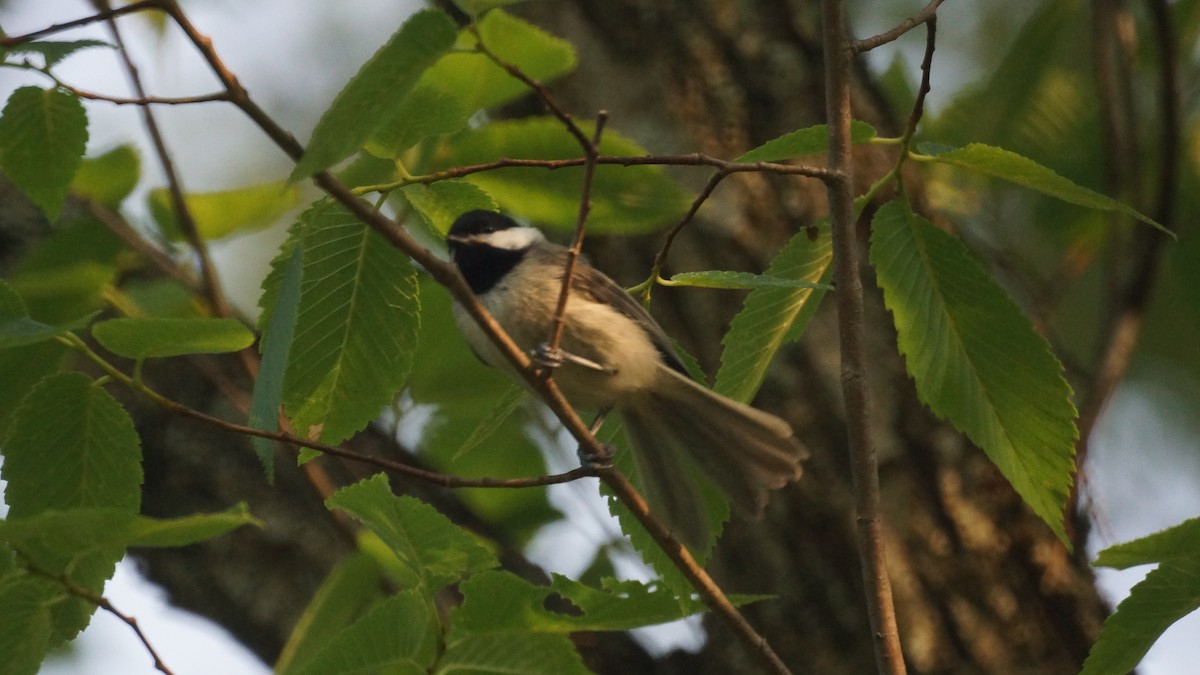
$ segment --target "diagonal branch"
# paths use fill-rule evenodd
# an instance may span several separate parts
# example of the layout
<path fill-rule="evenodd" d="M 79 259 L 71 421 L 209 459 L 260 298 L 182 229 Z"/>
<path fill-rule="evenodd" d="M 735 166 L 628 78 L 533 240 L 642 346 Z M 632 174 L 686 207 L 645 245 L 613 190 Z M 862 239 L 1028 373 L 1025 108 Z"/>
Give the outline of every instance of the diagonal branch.
<path fill-rule="evenodd" d="M 944 0 L 931 0 L 925 7 L 916 14 L 906 19 L 892 29 L 871 37 L 850 42 L 850 50 L 855 54 L 866 52 L 896 40 L 919 25 L 927 22 L 934 18 L 937 10 Z"/>

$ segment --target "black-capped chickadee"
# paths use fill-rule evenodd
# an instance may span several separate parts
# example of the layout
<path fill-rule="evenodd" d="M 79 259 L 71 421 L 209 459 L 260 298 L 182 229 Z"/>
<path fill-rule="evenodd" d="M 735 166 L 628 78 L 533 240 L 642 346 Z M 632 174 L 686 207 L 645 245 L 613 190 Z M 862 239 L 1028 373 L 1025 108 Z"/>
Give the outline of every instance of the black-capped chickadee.
<path fill-rule="evenodd" d="M 664 332 L 636 300 L 607 276 L 580 259 L 575 266 L 553 378 L 568 401 L 579 410 L 616 411 L 631 441 L 647 501 L 684 542 L 694 547 L 705 545 L 709 533 L 698 488 L 686 467 L 691 461 L 741 510 L 757 516 L 764 508 L 768 492 L 799 478 L 806 452 L 784 420 L 722 396 L 691 379 Z M 446 236 L 451 256 L 474 293 L 521 349 L 544 356 L 562 286 L 567 248 L 548 242 L 538 229 L 521 226 L 499 213 L 477 210 L 460 215 Z M 484 363 L 523 381 L 510 363 L 462 307 L 454 303 L 455 320 L 470 347 Z"/>

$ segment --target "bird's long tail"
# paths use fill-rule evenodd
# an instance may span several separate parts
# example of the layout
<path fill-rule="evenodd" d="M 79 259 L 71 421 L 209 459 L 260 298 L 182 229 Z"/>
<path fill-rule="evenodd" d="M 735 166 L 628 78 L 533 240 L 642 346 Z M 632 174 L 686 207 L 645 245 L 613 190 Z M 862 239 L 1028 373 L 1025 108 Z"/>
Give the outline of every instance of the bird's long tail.
<path fill-rule="evenodd" d="M 719 395 L 666 366 L 659 371 L 664 383 L 652 392 L 632 398 L 618 409 L 633 446 L 647 499 L 652 509 L 661 510 L 676 533 L 693 547 L 706 543 L 709 535 L 700 490 L 685 469 L 689 460 L 728 497 L 734 507 L 753 516 L 761 515 L 769 492 L 801 477 L 801 462 L 808 454 L 782 419 Z"/>

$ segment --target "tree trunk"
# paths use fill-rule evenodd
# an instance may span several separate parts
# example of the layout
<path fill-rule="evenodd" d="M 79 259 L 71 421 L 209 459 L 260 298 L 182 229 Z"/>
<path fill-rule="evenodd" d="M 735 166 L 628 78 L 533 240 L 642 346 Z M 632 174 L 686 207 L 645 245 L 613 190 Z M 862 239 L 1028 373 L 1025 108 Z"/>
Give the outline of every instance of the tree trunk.
<path fill-rule="evenodd" d="M 920 405 L 895 348 L 890 319 L 866 268 L 876 443 L 880 451 L 889 566 L 906 656 L 912 673 L 1076 673 L 1107 611 L 1084 561 L 1070 555 L 1011 489 L 987 458 Z M 782 0 L 687 2 L 680 0 L 582 0 L 522 5 L 519 11 L 575 44 L 581 54 L 579 70 L 553 91 L 575 115 L 585 119 L 606 108 L 612 128 L 633 136 L 653 152 L 704 152 L 729 158 L 787 131 L 823 120 L 823 93 L 816 3 Z M 763 521 L 729 526 L 710 567 L 727 593 L 773 593 L 777 598 L 752 605 L 745 612 L 795 672 L 863 673 L 875 670 L 854 536 L 853 500 L 841 406 L 836 331 L 830 301 L 799 344 L 785 350 L 755 403 L 788 419 L 814 454 L 800 483 L 776 494 Z M 145 510 L 151 515 L 177 515 L 246 500 L 268 526 L 186 549 L 137 552 L 147 574 L 169 590 L 173 601 L 217 619 L 265 659 L 272 659 L 324 574 L 350 546 L 349 530 L 320 506 L 322 496 L 286 461 L 273 489 L 267 484 L 242 440 L 138 405 L 135 409 L 147 459 Z M 797 228 L 810 224 L 825 210 L 822 184 L 804 179 L 742 174 L 726 180 L 672 253 L 673 269 L 760 269 Z M 611 673 L 752 673 L 754 661 L 719 621 L 708 619 L 708 642 L 699 655 L 676 654 L 657 664 L 624 638 L 588 636 L 579 645 L 593 667 Z M 742 302 L 736 291 L 656 291 L 655 314 L 713 373 L 724 328 Z M 225 396 L 205 374 L 226 369 L 219 358 L 189 363 L 165 362 L 146 374 L 153 387 L 198 408 L 232 414 Z M 624 282 L 642 278 L 660 238 L 592 242 L 591 254 L 597 265 Z M 886 109 L 865 73 L 859 73 L 854 116 L 893 132 L 900 114 Z M 856 174 L 865 185 L 879 176 L 889 156 L 882 149 L 862 149 Z M 447 492 L 414 486 L 460 522 L 482 528 Z M 321 465 L 335 482 L 352 479 L 355 470 L 323 459 Z M 395 454 L 385 438 L 368 433 L 353 443 Z M 702 169 L 688 169 L 679 179 L 696 187 L 708 177 Z M 536 576 L 512 551 L 507 563 Z"/>

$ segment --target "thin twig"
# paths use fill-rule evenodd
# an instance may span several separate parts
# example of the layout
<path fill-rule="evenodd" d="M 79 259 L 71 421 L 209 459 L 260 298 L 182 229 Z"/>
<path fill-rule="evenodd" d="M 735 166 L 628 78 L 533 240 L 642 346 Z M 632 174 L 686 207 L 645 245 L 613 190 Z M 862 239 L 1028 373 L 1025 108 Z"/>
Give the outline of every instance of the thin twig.
<path fill-rule="evenodd" d="M 568 249 L 567 258 L 564 264 L 563 280 L 552 323 L 552 327 L 548 342 L 550 352 L 553 353 L 559 346 L 565 325 L 564 318 L 572 287 L 572 280 L 577 262 L 581 254 L 588 216 L 592 208 L 591 193 L 601 135 L 607 120 L 607 111 L 599 111 L 592 139 L 582 147 L 585 153 L 584 171 L 579 210 L 572 244 Z M 611 367 L 612 364 L 600 364 Z"/>
<path fill-rule="evenodd" d="M 199 232 L 193 216 L 187 205 L 182 184 L 154 115 L 149 106 L 142 106 L 141 111 L 143 120 L 166 178 L 172 206 L 180 231 L 197 257 L 201 277 L 205 285 L 206 296 L 214 312 L 220 316 L 231 316 L 231 310 L 222 288 L 206 244 Z M 139 70 L 127 49 L 113 16 L 109 0 L 91 0 L 98 11 L 111 13 L 106 21 L 129 79 L 131 88 L 137 98 L 144 99 L 148 98 L 140 77 Z"/>
<path fill-rule="evenodd" d="M 649 303 L 650 295 L 655 284 L 660 279 L 673 243 L 678 234 L 693 220 L 700 207 L 707 201 L 721 181 L 733 172 L 728 169 L 720 169 L 711 176 L 705 186 L 693 201 L 689 209 L 677 224 L 671 228 L 666 235 L 663 244 L 652 263 L 650 275 L 641 287 L 642 299 L 643 304 Z"/>
<path fill-rule="evenodd" d="M 149 640 L 142 630 L 136 618 L 125 614 L 116 609 L 108 599 L 79 584 L 64 574 L 54 572 L 42 566 L 26 553 L 16 550 L 23 562 L 23 566 L 31 572 L 60 584 L 67 592 L 108 612 L 129 626 L 134 632 L 154 662 L 154 667 L 166 675 L 174 675 L 151 644 Z"/>
<path fill-rule="evenodd" d="M 150 10 L 166 11 L 166 0 L 144 0 L 115 8 L 105 9 L 95 14 L 79 19 L 52 25 L 46 28 L 24 34 L 13 36 L 0 36 L 0 47 L 8 48 L 62 32 L 118 17 L 123 15 Z"/>
<path fill-rule="evenodd" d="M 209 94 L 183 97 L 158 97 L 154 96 L 138 97 L 121 97 L 87 91 L 75 87 L 67 86 L 68 90 L 77 97 L 90 100 L 102 101 L 118 105 L 134 105 L 138 106 L 159 105 L 186 105 L 210 102 L 228 102 L 230 98 L 228 92 L 217 92 Z"/>
<path fill-rule="evenodd" d="M 938 8 L 944 0 L 931 0 L 923 9 L 916 14 L 906 19 L 892 29 L 871 37 L 850 42 L 850 48 L 853 53 L 860 53 L 872 50 L 882 45 L 894 41 L 921 24 L 927 22 L 935 16 Z"/>
<path fill-rule="evenodd" d="M 1068 499 L 1064 516 L 1069 536 L 1077 550 L 1084 550 L 1082 538 L 1087 529 L 1080 526 L 1078 507 L 1083 473 L 1081 469 L 1087 459 L 1091 435 L 1105 407 L 1128 370 L 1140 338 L 1151 294 L 1160 273 L 1163 248 L 1167 240 L 1161 233 L 1143 228 L 1138 230 L 1135 265 L 1122 288 L 1117 292 L 1115 313 L 1109 327 L 1099 361 L 1080 409 L 1079 430 L 1075 460 L 1077 476 Z M 1160 52 L 1159 73 L 1160 161 L 1156 183 L 1158 187 L 1154 207 L 1154 219 L 1169 230 L 1176 231 L 1175 197 L 1178 189 L 1180 152 L 1182 132 L 1180 87 L 1175 39 L 1170 18 L 1170 9 L 1166 0 L 1147 0 L 1151 23 Z"/>
<path fill-rule="evenodd" d="M 854 484 L 858 544 L 868 611 L 874 642 L 878 670 L 881 675 L 902 675 L 906 671 L 896 623 L 895 612 L 887 569 L 880 501 L 878 461 L 872 436 L 871 402 L 868 387 L 864 321 L 864 309 L 852 181 L 853 161 L 850 134 L 851 112 L 850 79 L 852 52 L 849 47 L 842 0 L 822 0 L 827 117 L 829 128 L 829 168 L 844 177 L 827 183 L 830 211 L 841 359 L 842 385 L 846 412 L 850 459 Z"/>

